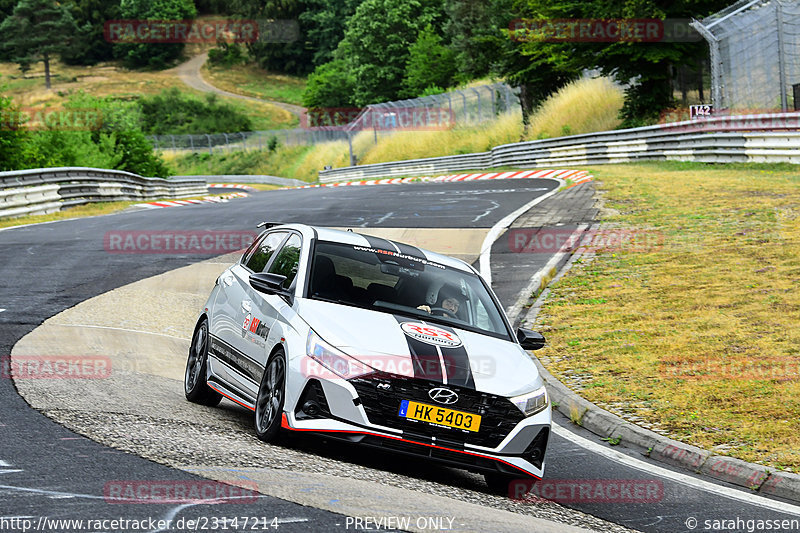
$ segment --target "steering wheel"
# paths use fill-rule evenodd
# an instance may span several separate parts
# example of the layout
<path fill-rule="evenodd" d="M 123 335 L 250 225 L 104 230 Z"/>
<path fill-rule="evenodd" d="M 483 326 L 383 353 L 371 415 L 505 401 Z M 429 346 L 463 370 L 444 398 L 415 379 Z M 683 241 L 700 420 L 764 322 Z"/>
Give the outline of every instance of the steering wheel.
<path fill-rule="evenodd" d="M 431 310 L 431 315 L 435 312 L 442 312 L 449 316 L 450 317 L 455 319 L 458 320 L 458 318 L 456 314 L 449 310 L 442 307 L 432 307 Z"/>

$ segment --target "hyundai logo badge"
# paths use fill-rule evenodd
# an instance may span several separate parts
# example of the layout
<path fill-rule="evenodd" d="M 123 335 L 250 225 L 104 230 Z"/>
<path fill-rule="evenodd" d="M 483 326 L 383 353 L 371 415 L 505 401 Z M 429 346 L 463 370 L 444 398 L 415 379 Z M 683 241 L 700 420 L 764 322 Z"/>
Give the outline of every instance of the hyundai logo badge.
<path fill-rule="evenodd" d="M 456 403 L 458 401 L 458 397 L 457 393 L 447 388 L 442 387 L 438 387 L 429 390 L 429 395 L 431 399 L 439 403 L 445 404 L 447 405 Z"/>

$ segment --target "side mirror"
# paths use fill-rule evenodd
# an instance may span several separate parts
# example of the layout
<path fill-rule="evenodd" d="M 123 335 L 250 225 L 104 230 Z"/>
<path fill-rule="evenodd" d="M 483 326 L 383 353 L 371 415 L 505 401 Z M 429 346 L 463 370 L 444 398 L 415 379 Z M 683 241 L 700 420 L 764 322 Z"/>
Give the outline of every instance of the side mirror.
<path fill-rule="evenodd" d="M 250 285 L 257 291 L 267 294 L 286 294 L 287 292 L 283 287 L 282 283 L 286 280 L 286 276 L 272 273 L 257 273 L 249 275 L 249 279 Z"/>
<path fill-rule="evenodd" d="M 537 350 L 543 348 L 546 342 L 545 338 L 541 333 L 522 328 L 517 329 L 517 338 L 522 348 L 526 350 Z"/>

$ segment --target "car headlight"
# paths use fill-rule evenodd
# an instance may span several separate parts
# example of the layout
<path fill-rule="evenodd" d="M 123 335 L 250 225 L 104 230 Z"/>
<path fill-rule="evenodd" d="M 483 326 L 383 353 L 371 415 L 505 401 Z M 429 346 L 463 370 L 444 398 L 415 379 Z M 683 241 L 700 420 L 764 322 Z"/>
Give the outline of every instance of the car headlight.
<path fill-rule="evenodd" d="M 529 393 L 510 398 L 510 401 L 518 407 L 526 417 L 537 413 L 545 409 L 549 403 L 549 398 L 545 386 L 543 386 Z"/>
<path fill-rule="evenodd" d="M 335 348 L 320 338 L 318 334 L 312 329 L 308 333 L 306 351 L 307 355 L 318 362 L 328 370 L 345 379 L 349 379 L 373 372 L 374 370 L 355 359 Z"/>

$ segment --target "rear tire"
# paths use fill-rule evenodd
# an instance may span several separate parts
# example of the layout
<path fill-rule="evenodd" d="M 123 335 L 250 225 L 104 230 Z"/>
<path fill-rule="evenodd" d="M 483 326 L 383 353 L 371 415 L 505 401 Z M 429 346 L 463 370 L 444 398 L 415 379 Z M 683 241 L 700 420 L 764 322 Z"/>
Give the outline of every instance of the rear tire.
<path fill-rule="evenodd" d="M 222 395 L 210 388 L 207 383 L 208 333 L 208 319 L 203 319 L 196 329 L 189 350 L 185 374 L 184 384 L 185 396 L 191 402 L 213 407 L 219 404 L 222 399 Z"/>
<path fill-rule="evenodd" d="M 286 362 L 283 350 L 278 350 L 270 357 L 264 372 L 256 401 L 255 426 L 257 437 L 266 442 L 275 442 L 280 434 L 285 396 L 286 372 Z"/>

